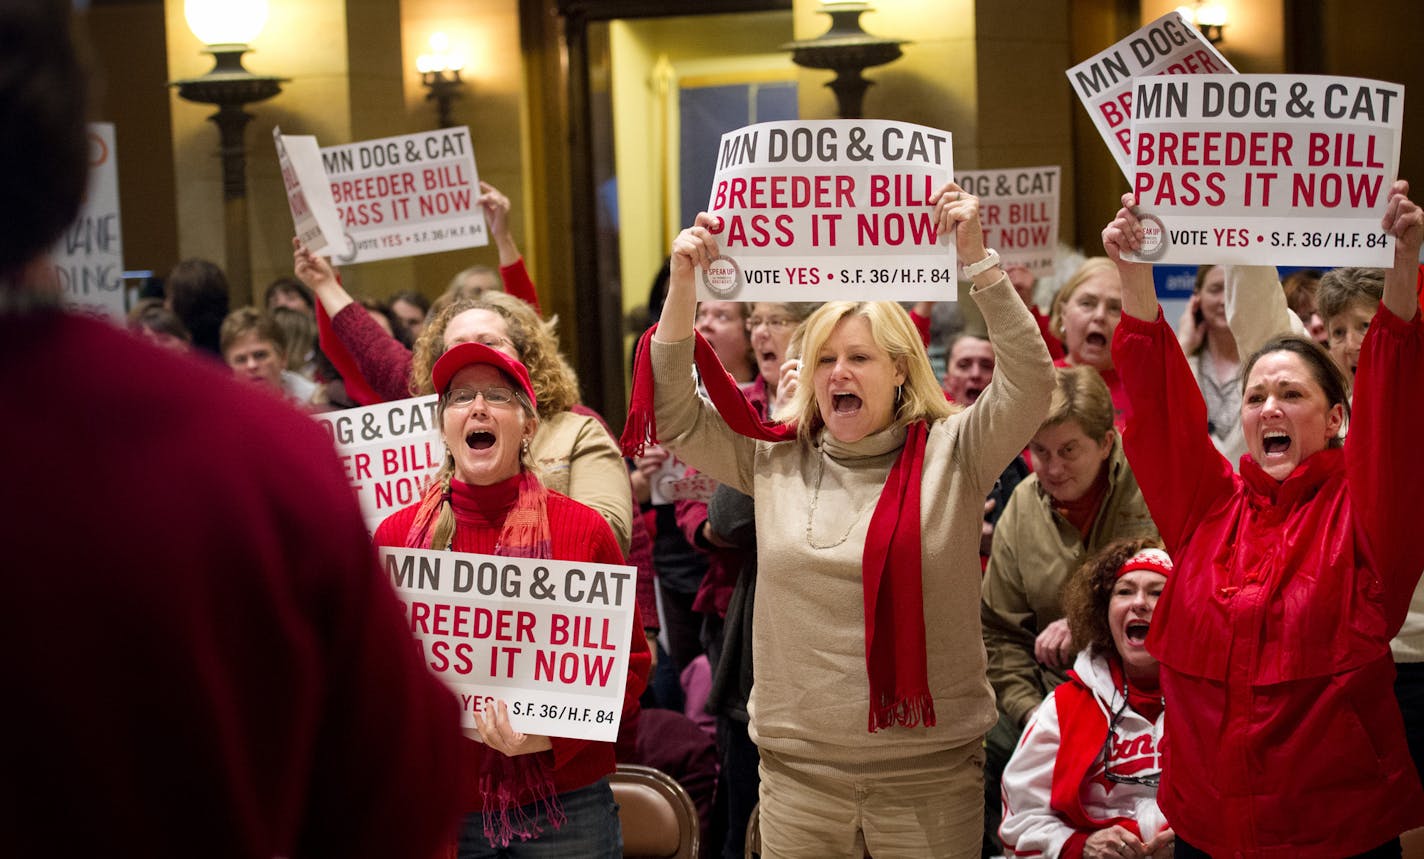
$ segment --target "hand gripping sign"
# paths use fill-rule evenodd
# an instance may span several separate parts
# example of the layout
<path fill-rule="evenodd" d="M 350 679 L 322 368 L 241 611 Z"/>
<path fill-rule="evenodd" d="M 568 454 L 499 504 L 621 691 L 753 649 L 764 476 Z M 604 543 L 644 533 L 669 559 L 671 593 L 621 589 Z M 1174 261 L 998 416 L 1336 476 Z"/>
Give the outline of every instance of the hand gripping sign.
<path fill-rule="evenodd" d="M 508 704 L 512 728 L 530 734 L 611 742 L 617 740 L 629 663 L 637 572 L 634 567 L 425 550 L 382 548 L 380 560 L 395 587 L 423 660 L 456 694 L 462 704 L 462 725 L 473 730 L 475 714 L 502 700 Z"/>
<path fill-rule="evenodd" d="M 1131 152 L 1132 78 L 1153 75 L 1183 75 L 1233 73 L 1234 69 L 1208 40 L 1174 10 L 1166 14 L 1086 61 L 1066 71 L 1069 80 L 1125 176 L 1132 180 Z"/>
<path fill-rule="evenodd" d="M 1132 183 L 1145 233 L 1143 249 L 1129 258 L 1145 262 L 1185 263 L 1389 266 L 1393 259 L 1393 241 L 1379 226 L 1398 167 L 1404 95 L 1400 85 L 1356 78 L 1298 75 L 1214 75 L 1135 78 L 1133 132 L 1135 147 Z"/>
<path fill-rule="evenodd" d="M 953 174 L 950 133 L 908 123 L 868 120 L 762 122 L 722 136 L 708 212 L 720 218 L 721 256 L 704 271 L 698 297 L 713 300 L 820 301 L 851 298 L 875 300 L 956 300 L 957 270 L 952 242 L 936 234 L 933 197 Z"/>

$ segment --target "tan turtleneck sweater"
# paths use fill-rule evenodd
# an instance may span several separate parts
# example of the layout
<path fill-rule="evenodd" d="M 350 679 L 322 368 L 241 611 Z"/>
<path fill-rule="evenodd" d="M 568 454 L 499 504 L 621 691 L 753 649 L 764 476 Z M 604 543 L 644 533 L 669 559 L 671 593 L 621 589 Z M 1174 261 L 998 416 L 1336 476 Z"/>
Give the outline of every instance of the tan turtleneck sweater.
<path fill-rule="evenodd" d="M 996 356 L 994 381 L 972 408 L 931 425 L 923 467 L 921 518 L 924 610 L 927 636 L 928 678 L 937 713 L 936 727 L 896 728 L 868 733 L 868 684 L 865 653 L 862 551 L 873 508 L 906 436 L 903 428 L 890 427 L 851 444 L 838 442 L 824 432 L 815 444 L 758 442 L 733 432 L 711 405 L 695 396 L 692 379 L 692 338 L 671 344 L 652 341 L 657 425 L 663 444 L 696 468 L 755 497 L 758 550 L 758 578 L 754 623 L 755 682 L 749 707 L 753 740 L 774 752 L 861 771 L 891 772 L 906 759 L 978 741 L 996 719 L 993 694 L 987 681 L 979 615 L 979 537 L 985 497 L 1002 469 L 1021 451 L 1044 418 L 1053 384 L 1052 366 L 1035 321 L 1004 276 L 984 289 L 971 291 L 988 324 Z"/>

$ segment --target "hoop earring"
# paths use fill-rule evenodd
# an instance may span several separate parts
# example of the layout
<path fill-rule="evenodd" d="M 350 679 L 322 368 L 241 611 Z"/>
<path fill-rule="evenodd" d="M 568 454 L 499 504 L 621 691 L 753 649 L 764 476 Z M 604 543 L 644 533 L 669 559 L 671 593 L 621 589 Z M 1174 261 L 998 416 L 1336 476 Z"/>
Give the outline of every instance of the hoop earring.
<path fill-rule="evenodd" d="M 896 385 L 895 399 L 898 404 L 902 398 L 902 385 Z"/>

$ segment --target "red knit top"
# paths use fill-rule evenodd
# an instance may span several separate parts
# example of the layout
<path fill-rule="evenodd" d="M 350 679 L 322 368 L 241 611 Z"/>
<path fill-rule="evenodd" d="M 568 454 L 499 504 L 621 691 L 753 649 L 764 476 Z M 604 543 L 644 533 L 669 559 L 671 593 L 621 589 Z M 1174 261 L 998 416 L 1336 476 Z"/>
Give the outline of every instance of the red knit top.
<path fill-rule="evenodd" d="M 453 479 L 451 503 L 457 519 L 452 546 L 453 551 L 492 554 L 506 517 L 517 499 L 519 475 L 489 486 L 473 486 Z M 549 491 L 547 507 L 554 560 L 623 564 L 624 558 L 607 523 L 597 512 L 559 493 Z M 553 737 L 551 750 L 537 754 L 549 756 L 555 788 L 560 793 L 586 786 L 611 773 L 615 767 L 614 743 Z M 636 615 L 630 630 L 629 674 L 623 699 L 623 718 L 630 718 L 645 687 L 652 662 L 641 620 Z M 464 809 L 481 809 L 477 780 L 486 746 L 473 740 L 463 742 L 460 791 Z M 403 547 L 418 509 L 418 503 L 391 514 L 377 529 L 374 538 L 377 546 Z M 520 796 L 521 805 L 534 798 Z"/>

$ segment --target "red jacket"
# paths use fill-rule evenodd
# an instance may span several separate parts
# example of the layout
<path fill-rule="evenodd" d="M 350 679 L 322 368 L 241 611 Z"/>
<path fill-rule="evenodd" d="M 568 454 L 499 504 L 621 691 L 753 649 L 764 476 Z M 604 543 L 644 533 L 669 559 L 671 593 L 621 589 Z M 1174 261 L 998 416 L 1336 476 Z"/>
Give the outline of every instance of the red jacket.
<path fill-rule="evenodd" d="M 1133 405 L 1124 447 L 1176 568 L 1157 607 L 1147 646 L 1162 664 L 1162 686 L 1170 711 L 1159 804 L 1182 839 L 1217 856 L 1333 858 L 1367 851 L 1424 822 L 1424 796 L 1406 747 L 1402 719 L 1392 693 L 1393 669 L 1388 642 L 1401 626 L 1424 559 L 1424 542 L 1417 539 L 1424 486 L 1413 437 L 1424 422 L 1424 324 L 1403 322 L 1381 307 L 1362 348 L 1348 443 L 1310 456 L 1284 481 L 1276 482 L 1245 456 L 1238 477 L 1206 435 L 1206 408 L 1170 327 L 1124 316 L 1114 338 L 1114 357 Z"/>

